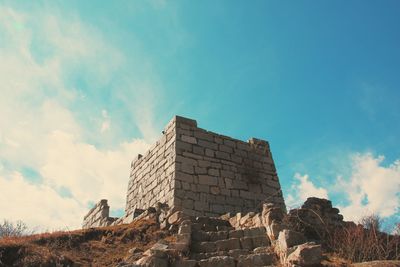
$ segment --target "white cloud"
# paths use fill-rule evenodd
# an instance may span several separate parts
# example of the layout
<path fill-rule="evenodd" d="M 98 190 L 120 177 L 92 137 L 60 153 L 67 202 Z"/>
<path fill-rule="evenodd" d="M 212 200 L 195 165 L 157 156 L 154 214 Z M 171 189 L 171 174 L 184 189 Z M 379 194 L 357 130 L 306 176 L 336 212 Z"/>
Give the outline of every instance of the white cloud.
<path fill-rule="evenodd" d="M 41 185 L 30 184 L 19 172 L 14 172 L 7 178 L 0 175 L 0 189 L 1 187 L 0 201 L 1 217 L 12 221 L 21 220 L 27 223 L 30 228 L 36 228 L 40 231 L 47 230 L 58 230 L 65 229 L 68 227 L 77 228 L 81 225 L 78 219 L 82 220 L 82 215 L 85 211 L 85 207 L 73 198 L 63 198 L 51 187 L 45 184 Z"/>
<path fill-rule="evenodd" d="M 308 197 L 315 196 L 324 198 L 328 198 L 328 192 L 348 200 L 348 203 L 344 205 L 337 205 L 346 220 L 358 221 L 363 216 L 374 213 L 384 218 L 398 214 L 400 205 L 400 160 L 396 160 L 391 164 L 387 166 L 381 166 L 384 160 L 384 156 L 375 157 L 370 153 L 366 153 L 362 154 L 358 153 L 350 157 L 351 159 L 351 169 L 349 177 L 344 177 L 338 172 L 333 184 L 328 182 L 329 187 L 325 188 L 320 188 L 316 187 L 308 175 L 295 174 L 296 181 L 293 184 L 287 198 L 287 204 L 292 207 L 297 206 Z M 333 199 L 334 204 L 336 199 Z"/>
<path fill-rule="evenodd" d="M 338 177 L 338 183 L 343 191 L 347 194 L 350 204 L 345 206 L 339 207 L 347 220 L 357 220 L 361 217 L 368 214 L 375 213 L 383 217 L 388 217 L 394 215 L 399 212 L 400 202 L 400 160 L 395 161 L 387 167 L 383 166 L 384 156 L 375 157 L 371 153 L 357 154 L 352 157 L 352 175 L 348 180 Z"/>
<path fill-rule="evenodd" d="M 67 226 L 71 228 L 80 227 L 84 215 L 88 210 L 87 204 L 107 197 L 112 208 L 124 208 L 131 159 L 138 153 L 143 153 L 149 146 L 148 138 L 138 139 L 120 140 L 115 145 L 100 149 L 87 141 L 87 136 L 97 136 L 98 130 L 94 131 L 78 120 L 79 112 L 73 108 L 76 101 L 91 100 L 85 93 L 70 87 L 66 78 L 72 75 L 76 68 L 82 68 L 86 73 L 79 73 L 95 88 L 99 85 L 107 85 L 117 72 L 126 67 L 121 53 L 115 48 L 109 45 L 96 30 L 81 22 L 78 17 L 58 14 L 56 10 L 23 12 L 0 4 L 0 36 L 5 42 L 0 42 L 0 82 L 1 86 L 0 111 L 0 219 L 23 220 L 31 226 L 37 226 L 41 229 L 59 229 Z M 135 109 L 131 109 L 132 103 L 127 103 L 126 109 L 136 113 L 131 116 L 141 118 L 136 126 L 144 132 L 154 135 L 152 106 L 145 103 L 150 102 L 151 92 L 146 92 L 135 105 Z M 118 92 L 132 102 L 140 90 L 131 90 L 137 81 L 124 80 L 125 89 Z M 111 134 L 111 120 L 107 111 L 103 109 L 100 124 L 100 132 Z M 19 171 L 25 167 L 33 168 L 41 175 L 41 181 L 34 183 Z M 35 45 L 35 38 L 40 39 L 39 44 L 49 49 L 42 55 L 38 55 L 32 50 Z M 71 192 L 71 197 L 63 197 L 58 193 L 64 188 Z M 155 86 L 150 84 L 144 90 L 155 90 Z M 118 123 L 113 121 L 113 127 Z"/>
<path fill-rule="evenodd" d="M 302 203 L 309 197 L 329 198 L 328 197 L 328 193 L 326 189 L 320 187 L 316 187 L 313 183 L 313 182 L 309 180 L 309 176 L 307 174 L 302 176 L 298 173 L 296 173 L 294 177 L 297 180 L 295 184 L 293 184 L 291 189 L 292 193 L 288 195 L 286 202 L 289 207 L 293 207 L 298 206 Z"/>

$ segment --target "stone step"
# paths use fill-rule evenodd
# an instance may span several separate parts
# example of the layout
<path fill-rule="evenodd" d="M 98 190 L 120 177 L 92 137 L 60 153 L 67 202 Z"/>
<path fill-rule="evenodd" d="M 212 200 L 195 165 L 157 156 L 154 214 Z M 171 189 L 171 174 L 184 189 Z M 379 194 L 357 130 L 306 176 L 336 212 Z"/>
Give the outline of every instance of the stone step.
<path fill-rule="evenodd" d="M 234 259 L 234 258 L 227 256 L 217 256 L 206 259 L 205 259 L 198 261 L 198 266 L 201 267 L 236 267 L 236 263 Z"/>
<path fill-rule="evenodd" d="M 227 251 L 231 250 L 240 249 L 252 250 L 259 247 L 266 247 L 270 246 L 270 241 L 266 235 L 261 235 L 259 236 L 247 236 L 239 238 L 232 238 L 224 239 L 213 241 L 196 241 L 192 240 L 191 249 L 192 252 L 202 253 L 222 251 Z"/>
<path fill-rule="evenodd" d="M 273 258 L 275 257 L 273 253 L 258 253 L 256 254 L 242 255 L 238 257 L 236 267 L 247 267 L 252 266 L 256 267 L 261 266 L 266 266 L 271 265 L 273 264 L 275 259 Z"/>
<path fill-rule="evenodd" d="M 228 239 L 228 231 L 219 231 L 215 232 L 215 231 L 210 232 L 206 232 L 201 230 L 199 231 L 193 231 L 192 234 L 192 240 L 195 241 L 199 242 L 204 241 L 216 241 L 226 239 Z"/>
<path fill-rule="evenodd" d="M 208 217 L 196 217 L 193 222 L 192 227 L 193 230 L 201 230 L 209 232 L 210 231 L 228 231 L 234 229 L 229 222 L 229 221 L 218 218 Z"/>
<path fill-rule="evenodd" d="M 187 266 L 192 266 L 194 260 L 198 264 L 193 266 L 206 267 L 231 267 L 252 267 L 252 266 L 256 267 L 267 266 L 271 265 L 276 261 L 274 253 L 253 253 L 244 250 L 240 251 L 239 250 L 233 251 L 233 250 L 227 253 L 216 252 L 212 253 L 200 253 L 191 255 L 192 260 L 188 260 Z M 187 265 L 181 265 L 183 267 Z"/>
<path fill-rule="evenodd" d="M 252 228 L 241 230 L 232 230 L 232 229 L 228 231 L 207 231 L 194 229 L 192 232 L 192 240 L 195 241 L 199 242 L 204 241 L 214 241 L 226 239 L 231 238 L 252 237 L 266 235 L 266 229 L 263 227 L 255 227 L 257 228 Z"/>
<path fill-rule="evenodd" d="M 218 251 L 220 252 L 216 252 L 200 253 L 191 253 L 190 258 L 190 259 L 194 260 L 199 261 L 203 259 L 207 259 L 212 257 L 221 256 L 228 256 L 228 252 L 224 251 Z"/>

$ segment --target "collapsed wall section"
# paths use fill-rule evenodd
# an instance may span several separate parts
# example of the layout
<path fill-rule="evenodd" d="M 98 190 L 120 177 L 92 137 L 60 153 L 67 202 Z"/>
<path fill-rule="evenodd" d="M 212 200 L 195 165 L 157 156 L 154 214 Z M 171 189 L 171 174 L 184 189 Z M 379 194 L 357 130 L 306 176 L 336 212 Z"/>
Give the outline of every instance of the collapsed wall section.
<path fill-rule="evenodd" d="M 110 207 L 109 207 L 106 199 L 103 199 L 97 203 L 87 214 L 84 218 L 82 228 L 85 229 L 93 227 L 107 226 L 112 224 L 114 221 L 118 219 L 118 218 L 109 217 L 109 213 Z"/>
<path fill-rule="evenodd" d="M 286 210 L 280 185 L 270 150 L 268 142 L 253 138 L 245 142 L 198 128 L 196 124 L 189 125 L 184 123 L 176 123 L 176 162 L 174 200 L 174 206 L 191 215 L 217 216 L 229 212 L 246 212 L 258 210 L 264 201 L 276 203 Z"/>
<path fill-rule="evenodd" d="M 175 120 L 172 120 L 166 127 L 160 140 L 153 145 L 146 154 L 138 156 L 132 163 L 127 195 L 124 222 L 130 222 L 136 215 L 136 211 L 145 209 L 156 206 L 157 202 L 165 203 L 171 206 L 173 202 L 174 195 L 173 194 L 175 163 L 175 143 L 176 139 L 175 130 Z"/>

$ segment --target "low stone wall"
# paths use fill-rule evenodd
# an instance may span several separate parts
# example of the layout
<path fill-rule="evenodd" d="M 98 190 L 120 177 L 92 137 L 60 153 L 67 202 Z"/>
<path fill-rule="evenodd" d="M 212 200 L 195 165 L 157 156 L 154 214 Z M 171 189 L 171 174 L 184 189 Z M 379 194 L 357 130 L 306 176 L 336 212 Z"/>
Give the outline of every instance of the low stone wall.
<path fill-rule="evenodd" d="M 88 213 L 84 218 L 83 224 L 81 228 L 86 229 L 93 227 L 110 226 L 115 220 L 119 219 L 117 218 L 109 217 L 109 213 L 110 207 L 109 207 L 106 199 L 103 199 L 94 206 Z"/>

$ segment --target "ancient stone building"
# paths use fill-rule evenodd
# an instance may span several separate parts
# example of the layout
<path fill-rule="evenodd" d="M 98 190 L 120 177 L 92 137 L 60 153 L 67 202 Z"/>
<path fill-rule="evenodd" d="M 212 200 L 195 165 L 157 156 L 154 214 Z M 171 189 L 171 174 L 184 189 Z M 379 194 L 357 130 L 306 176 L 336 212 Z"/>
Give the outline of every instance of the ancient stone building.
<path fill-rule="evenodd" d="M 263 202 L 270 202 L 275 203 L 285 208 L 284 202 L 278 177 L 268 142 L 254 138 L 246 142 L 222 135 L 197 127 L 197 121 L 176 115 L 167 125 L 160 140 L 155 143 L 144 155 L 140 155 L 132 162 L 126 202 L 125 217 L 116 222 L 130 222 L 142 210 L 155 206 L 158 202 L 167 204 L 171 208 L 182 211 L 188 215 L 201 216 L 218 216 L 228 212 L 246 212 L 260 210 Z M 90 216 L 85 216 L 85 228 L 89 225 Z"/>

